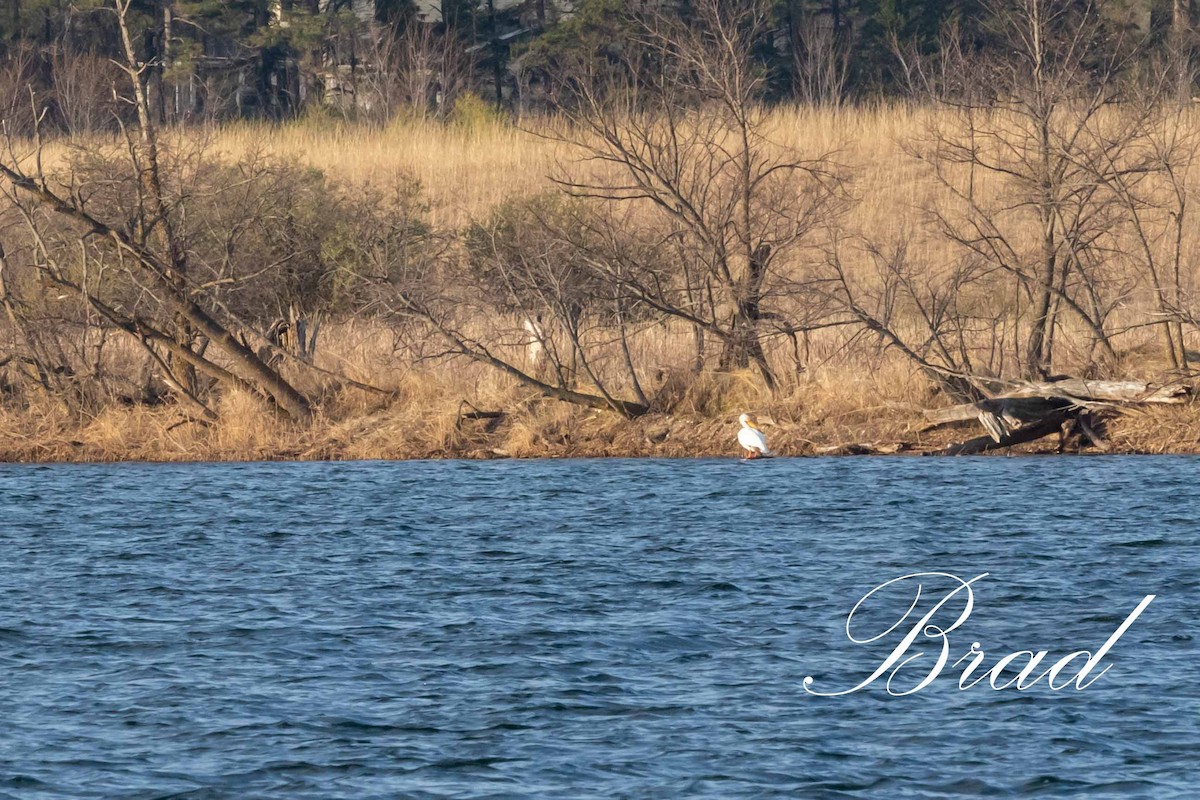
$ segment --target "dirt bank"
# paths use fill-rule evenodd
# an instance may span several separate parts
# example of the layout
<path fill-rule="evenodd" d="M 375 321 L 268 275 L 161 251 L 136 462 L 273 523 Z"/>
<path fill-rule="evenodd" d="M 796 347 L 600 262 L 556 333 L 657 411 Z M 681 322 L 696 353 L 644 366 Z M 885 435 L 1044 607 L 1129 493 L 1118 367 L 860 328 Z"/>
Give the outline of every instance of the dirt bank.
<path fill-rule="evenodd" d="M 220 422 L 188 421 L 177 408 L 109 407 L 93 417 L 51 406 L 0 412 L 0 461 L 23 462 L 202 461 L 495 458 L 648 457 L 737 457 L 736 414 L 653 414 L 634 420 L 548 401 L 525 401 L 508 410 L 462 407 L 432 412 L 400 401 L 370 403 L 350 411 L 332 404 L 319 408 L 315 421 L 303 427 L 269 417 L 249 396 L 233 396 L 224 400 Z M 862 408 L 839 414 L 804 413 L 786 405 L 759 408 L 772 446 L 782 456 L 885 454 L 928 454 L 981 434 L 978 425 L 970 423 L 929 431 L 923 414 L 915 409 Z M 1105 435 L 1110 452 L 1164 454 L 1200 453 L 1200 403 L 1127 412 L 1109 421 Z M 1006 452 L 1059 453 L 1059 439 L 1053 436 Z M 1068 440 L 1065 453 L 1099 452 L 1073 439 Z"/>

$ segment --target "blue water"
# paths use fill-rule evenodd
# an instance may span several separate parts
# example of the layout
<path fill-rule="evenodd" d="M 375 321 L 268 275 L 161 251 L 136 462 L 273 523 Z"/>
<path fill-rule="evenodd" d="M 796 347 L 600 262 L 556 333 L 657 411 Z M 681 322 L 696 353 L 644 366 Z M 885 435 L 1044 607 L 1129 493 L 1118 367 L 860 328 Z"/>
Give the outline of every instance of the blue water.
<path fill-rule="evenodd" d="M 765 461 L 613 461 L 0 467 L 0 796 L 16 798 L 638 798 L 1197 797 L 1200 774 L 1200 458 L 829 459 Z M 889 579 L 924 570 L 974 577 L 974 611 L 949 637 L 952 663 L 977 640 L 991 663 L 1015 649 L 1050 650 L 1045 667 L 1065 653 L 1098 648 L 1147 594 L 1158 595 L 1103 660 L 1110 669 L 1085 690 L 960 688 L 953 668 L 915 695 L 891 696 L 882 681 L 835 699 L 808 695 L 801 681 L 811 674 L 817 691 L 849 688 L 872 672 L 907 628 L 864 646 L 846 639 L 846 615 L 862 595 Z M 861 631 L 886 629 L 912 600 L 898 590 L 863 612 Z M 894 685 L 915 684 L 940 647 L 931 638 L 913 646 L 926 652 Z M 923 603 L 937 596 L 938 579 L 927 579 Z"/>

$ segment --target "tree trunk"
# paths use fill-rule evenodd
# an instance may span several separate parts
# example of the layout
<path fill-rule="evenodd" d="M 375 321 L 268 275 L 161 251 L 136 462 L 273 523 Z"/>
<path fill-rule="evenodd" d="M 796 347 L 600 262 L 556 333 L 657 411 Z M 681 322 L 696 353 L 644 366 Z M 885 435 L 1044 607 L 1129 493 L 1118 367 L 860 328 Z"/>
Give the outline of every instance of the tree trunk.
<path fill-rule="evenodd" d="M 1063 423 L 1069 419 L 1072 412 L 1055 412 L 1041 420 L 1021 427 L 998 438 L 988 435 L 982 436 L 946 448 L 938 453 L 944 455 L 967 455 L 980 453 L 995 449 L 1001 449 L 1037 440 L 1061 431 Z"/>
<path fill-rule="evenodd" d="M 1191 99 L 1192 80 L 1190 51 L 1191 5 L 1190 0 L 1173 0 L 1170 35 L 1171 57 L 1174 62 L 1177 102 L 1186 103 Z"/>
<path fill-rule="evenodd" d="M 501 51 L 502 47 L 499 35 L 495 4 L 495 0 L 488 0 L 487 5 L 488 10 L 491 40 L 491 53 L 493 64 L 493 77 L 495 84 L 495 101 L 497 109 L 502 108 L 503 100 L 502 85 L 503 81 Z"/>
<path fill-rule="evenodd" d="M 649 402 L 640 383 L 632 356 L 628 341 L 627 330 L 622 307 L 621 299 L 617 298 L 615 305 L 615 313 L 618 325 L 620 341 L 624 363 L 630 377 L 631 385 L 638 403 L 644 406 L 649 406 Z"/>
<path fill-rule="evenodd" d="M 1031 380 L 1047 378 L 1052 353 L 1047 334 L 1047 330 L 1051 317 L 1051 309 L 1054 283 L 1057 276 L 1057 257 L 1053 229 L 1053 218 L 1048 211 L 1047 218 L 1043 221 L 1042 262 L 1038 285 L 1033 288 L 1034 300 L 1032 325 L 1026 350 L 1026 376 Z"/>
<path fill-rule="evenodd" d="M 186 281 L 187 267 L 185 250 L 180 245 L 164 195 L 158 157 L 157 127 L 151 113 L 148 91 L 138 67 L 139 60 L 132 43 L 127 21 L 128 5 L 124 5 L 118 0 L 118 22 L 125 54 L 127 71 L 132 85 L 137 112 L 140 153 L 140 161 L 134 165 L 139 171 L 143 207 L 139 209 L 140 215 L 138 237 L 145 237 L 147 224 L 153 225 L 153 235 L 182 286 Z M 172 360 L 170 364 L 177 380 L 190 394 L 195 394 L 198 388 L 194 366 L 188 361 L 176 362 Z M 160 62 L 167 57 L 167 38 L 170 34 L 170 3 L 164 0 L 162 8 L 162 41 L 159 48 Z M 177 343 L 187 349 L 192 346 L 193 332 L 184 319 L 178 317 L 176 327 Z M 160 111 L 163 91 L 162 70 L 165 65 L 160 63 L 158 68 Z"/>
<path fill-rule="evenodd" d="M 274 370 L 265 364 L 254 352 L 239 341 L 234 335 L 191 300 L 171 293 L 170 299 L 195 330 L 207 338 L 227 355 L 237 367 L 232 371 L 239 372 L 252 383 L 262 388 L 288 416 L 296 420 L 307 420 L 311 413 L 307 400 Z"/>
<path fill-rule="evenodd" d="M 719 365 L 723 370 L 748 368 L 752 361 L 758 367 L 768 388 L 773 391 L 775 387 L 774 377 L 769 367 L 759 336 L 759 325 L 761 318 L 761 299 L 762 287 L 766 274 L 766 263 L 770 253 L 770 246 L 762 245 L 755 249 L 748 262 L 747 276 L 737 292 L 736 309 L 730 324 L 730 336 L 726 339 Z"/>

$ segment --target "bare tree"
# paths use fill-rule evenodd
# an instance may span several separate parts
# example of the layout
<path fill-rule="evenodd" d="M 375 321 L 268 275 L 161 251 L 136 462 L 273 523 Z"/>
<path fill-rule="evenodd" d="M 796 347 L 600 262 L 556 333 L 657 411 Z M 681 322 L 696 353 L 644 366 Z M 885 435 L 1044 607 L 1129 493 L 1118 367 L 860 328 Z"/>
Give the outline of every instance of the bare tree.
<path fill-rule="evenodd" d="M 105 213 L 96 201 L 107 184 L 90 182 L 75 168 L 58 175 L 45 167 L 40 127 L 35 124 L 32 149 L 22 153 L 19 141 L 10 135 L 6 156 L 0 163 L 0 172 L 7 180 L 2 189 L 25 223 L 33 244 L 31 258 L 46 280 L 80 296 L 109 324 L 133 337 L 161 367 L 164 379 L 182 399 L 210 418 L 212 413 L 199 397 L 195 371 L 260 394 L 286 415 L 299 420 L 309 417 L 308 401 L 276 370 L 266 365 L 249 344 L 218 318 L 219 312 L 189 270 L 187 246 L 180 233 L 181 197 L 172 194 L 165 176 L 164 154 L 148 103 L 145 65 L 138 57 L 128 29 L 129 0 L 116 0 L 115 8 L 137 115 L 137 126 L 128 132 L 126 147 L 129 174 L 135 187 L 133 204 L 122 214 Z M 97 273 L 109 271 L 120 276 L 116 286 L 106 293 Z M 138 308 L 157 308 L 161 312 L 151 316 Z M 208 353 L 210 346 L 223 357 L 218 360 Z"/>
<path fill-rule="evenodd" d="M 989 56 L 963 60 L 949 72 L 959 85 L 938 86 L 938 112 L 925 138 L 913 144 L 912 153 L 926 163 L 944 191 L 944 201 L 929 210 L 941 234 L 965 252 L 1015 278 L 1025 304 L 1026 333 L 1017 360 L 1022 371 L 1030 378 L 1045 377 L 1052 371 L 1057 328 L 1066 316 L 1080 325 L 1099 359 L 1111 365 L 1117 361 L 1110 328 L 1110 316 L 1134 288 L 1129 278 L 1110 269 L 1113 234 L 1124 212 L 1109 186 L 1148 169 L 1137 151 L 1153 102 L 1138 102 L 1139 114 L 1115 113 L 1127 98 L 1119 43 L 1105 42 L 1096 9 L 1059 0 L 1020 0 L 993 10 L 1012 49 Z"/>
<path fill-rule="evenodd" d="M 797 98 L 804 103 L 815 106 L 838 107 L 845 101 L 850 78 L 851 50 L 842 39 L 832 22 L 813 14 L 809 14 L 792 23 L 792 44 L 794 87 Z"/>
<path fill-rule="evenodd" d="M 22 42 L 18 42 L 9 47 L 0 63 L 0 111 L 3 115 L 5 129 L 15 135 L 31 135 L 34 123 L 34 116 L 30 103 L 30 94 L 36 84 L 41 54 L 37 48 Z"/>
<path fill-rule="evenodd" d="M 940 270 L 911 259 L 906 233 L 884 246 L 865 236 L 836 238 L 828 249 L 818 290 L 828 298 L 829 304 L 847 319 L 855 322 L 885 348 L 898 350 L 934 384 L 951 396 L 961 400 L 979 400 L 989 377 L 1002 374 L 1006 347 L 1014 334 L 1005 315 L 1005 287 L 996 280 L 998 270 L 974 256 L 961 259 Z"/>
<path fill-rule="evenodd" d="M 507 205 L 487 221 L 471 227 L 467 239 L 474 281 L 493 298 L 490 303 L 499 313 L 514 315 L 523 320 L 522 327 L 535 338 L 547 380 L 562 388 L 573 389 L 580 374 L 606 401 L 616 401 L 616 385 L 633 393 L 638 405 L 649 406 L 629 345 L 630 328 L 639 321 L 638 307 L 615 285 L 590 265 L 587 244 L 580 241 L 582 209 L 553 194 Z M 614 350 L 620 353 L 621 367 L 611 379 L 604 368 L 605 357 Z"/>
<path fill-rule="evenodd" d="M 1199 142 L 1183 118 L 1185 110 L 1174 102 L 1153 103 L 1148 110 L 1129 102 L 1117 112 L 1136 125 L 1136 140 L 1127 151 L 1109 154 L 1114 158 L 1125 158 L 1120 162 L 1103 161 L 1091 168 L 1123 212 L 1113 230 L 1122 240 L 1109 254 L 1110 263 L 1123 264 L 1150 296 L 1151 318 L 1147 323 L 1132 322 L 1129 329 L 1149 324 L 1160 331 L 1163 357 L 1172 368 L 1187 370 L 1190 362 L 1184 335 L 1185 283 L 1195 267 L 1187 237 L 1193 223 L 1190 183 Z M 1169 88 L 1171 77 L 1164 73 L 1160 85 Z M 1169 92 L 1151 93 L 1155 100 Z"/>
<path fill-rule="evenodd" d="M 386 308 L 394 318 L 415 320 L 422 324 L 419 335 L 424 339 L 431 335 L 442 344 L 442 349 L 425 357 L 448 358 L 465 358 L 491 367 L 544 396 L 573 404 L 617 413 L 630 419 L 648 413 L 649 407 L 643 403 L 621 399 L 608 389 L 603 379 L 593 370 L 595 393 L 573 386 L 567 375 L 560 372 L 561 362 L 557 362 L 556 377 L 540 377 L 535 365 L 523 364 L 515 354 L 528 344 L 528 330 L 522 325 L 500 326 L 490 314 L 490 304 L 467 292 L 455 288 L 450 280 L 416 279 L 404 286 L 396 285 Z M 583 327 L 579 326 L 568 332 L 571 346 L 583 348 Z"/>
<path fill-rule="evenodd" d="M 561 108 L 569 124 L 558 137 L 572 144 L 580 158 L 564 168 L 557 180 L 568 194 L 600 204 L 631 204 L 644 212 L 646 234 L 672 246 L 590 252 L 592 268 L 633 298 L 667 316 L 684 320 L 721 342 L 720 367 L 729 370 L 755 364 L 770 388 L 777 382 L 761 340 L 772 324 L 792 334 L 797 328 L 793 315 L 780 300 L 796 286 L 784 265 L 837 207 L 842 179 L 828 156 L 808 158 L 772 140 L 762 98 L 765 87 L 764 72 L 750 54 L 770 29 L 770 5 L 758 1 L 731 6 L 716 0 L 699 0 L 690 22 L 655 10 L 641 9 L 634 21 L 639 34 L 622 49 L 621 60 L 579 60 L 560 86 Z M 636 256 L 660 258 L 673 251 L 677 263 L 642 261 Z M 616 241 L 611 224 L 593 239 Z"/>
<path fill-rule="evenodd" d="M 69 136 L 78 136 L 112 127 L 114 119 L 114 95 L 118 90 L 119 73 L 110 60 L 93 53 L 80 52 L 64 44 L 52 49 L 53 95 L 59 119 Z"/>
<path fill-rule="evenodd" d="M 54 336 L 48 336 L 44 326 L 37 325 L 30 303 L 22 297 L 11 276 L 8 255 L 0 245 L 0 306 L 3 310 L 11 340 L 4 349 L 3 366 L 14 364 L 22 368 L 17 373 L 47 392 L 63 393 L 64 388 L 61 377 L 70 370 Z"/>
<path fill-rule="evenodd" d="M 460 95 L 469 88 L 473 69 L 472 58 L 453 29 L 439 29 L 434 25 L 412 22 L 402 27 L 393 27 L 371 32 L 370 39 L 369 63 L 363 77 L 371 98 L 367 102 L 378 117 L 386 119 L 400 112 L 415 119 L 423 119 L 432 111 L 438 118 L 447 115 Z"/>

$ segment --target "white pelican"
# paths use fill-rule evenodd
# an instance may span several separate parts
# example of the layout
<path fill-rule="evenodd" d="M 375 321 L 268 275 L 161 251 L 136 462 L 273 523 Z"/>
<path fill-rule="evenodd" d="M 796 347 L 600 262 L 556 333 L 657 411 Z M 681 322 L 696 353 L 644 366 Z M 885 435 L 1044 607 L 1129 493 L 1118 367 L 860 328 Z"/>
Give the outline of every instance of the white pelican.
<path fill-rule="evenodd" d="M 737 439 L 744 452 L 744 457 L 748 459 L 771 455 L 765 435 L 758 426 L 755 415 L 742 413 L 738 419 L 742 426 L 738 433 Z"/>

